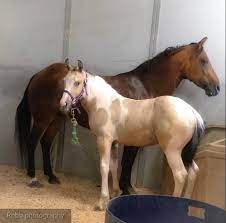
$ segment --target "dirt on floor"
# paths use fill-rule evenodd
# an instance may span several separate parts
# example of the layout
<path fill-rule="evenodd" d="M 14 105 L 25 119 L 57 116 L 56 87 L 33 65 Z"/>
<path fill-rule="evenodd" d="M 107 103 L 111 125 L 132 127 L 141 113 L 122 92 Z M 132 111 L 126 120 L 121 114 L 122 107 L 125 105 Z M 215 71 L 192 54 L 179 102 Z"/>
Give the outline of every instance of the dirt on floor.
<path fill-rule="evenodd" d="M 37 177 L 44 187 L 40 188 L 30 188 L 27 184 L 29 179 L 26 175 L 24 170 L 18 169 L 16 167 L 0 165 L 0 209 L 67 209 L 71 209 L 72 219 L 72 223 L 85 223 L 89 222 L 96 223 L 103 223 L 105 214 L 104 212 L 96 211 L 94 209 L 96 201 L 97 202 L 100 190 L 95 182 L 73 176 L 66 176 L 63 174 L 57 174 L 57 175 L 61 181 L 61 185 L 52 185 L 48 183 L 46 178 L 41 171 L 37 171 Z"/>

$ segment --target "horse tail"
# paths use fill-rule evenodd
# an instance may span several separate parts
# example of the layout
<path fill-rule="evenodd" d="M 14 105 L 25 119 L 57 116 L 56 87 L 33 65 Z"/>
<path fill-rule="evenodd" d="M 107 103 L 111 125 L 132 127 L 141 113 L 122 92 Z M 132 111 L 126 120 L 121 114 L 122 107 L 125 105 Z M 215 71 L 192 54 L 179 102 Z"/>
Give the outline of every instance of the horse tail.
<path fill-rule="evenodd" d="M 30 133 L 31 125 L 31 113 L 29 109 L 28 98 L 28 88 L 30 84 L 33 77 L 32 77 L 24 93 L 24 95 L 17 108 L 15 118 L 15 132 L 14 134 L 15 138 L 19 145 L 21 160 L 23 166 L 23 161 L 24 161 L 27 149 L 27 140 Z"/>
<path fill-rule="evenodd" d="M 204 133 L 205 129 L 205 125 L 203 120 L 201 116 L 196 110 L 192 108 L 192 110 L 196 118 L 196 126 L 193 135 L 191 139 L 184 148 L 182 152 L 182 159 L 185 166 L 189 166 L 191 165 L 197 150 L 198 145 L 201 137 Z"/>

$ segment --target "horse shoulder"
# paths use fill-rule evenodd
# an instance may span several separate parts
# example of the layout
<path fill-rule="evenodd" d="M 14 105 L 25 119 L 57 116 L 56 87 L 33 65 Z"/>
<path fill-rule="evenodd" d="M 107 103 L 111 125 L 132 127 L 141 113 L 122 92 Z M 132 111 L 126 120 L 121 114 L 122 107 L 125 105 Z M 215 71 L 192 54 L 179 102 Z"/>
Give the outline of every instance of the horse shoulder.
<path fill-rule="evenodd" d="M 111 132 L 111 114 L 109 108 L 109 106 L 105 106 L 108 104 L 103 102 L 104 100 L 97 102 L 93 104 L 92 103 L 92 107 L 89 107 L 89 123 L 91 130 L 95 135 L 102 136 L 107 134 Z"/>

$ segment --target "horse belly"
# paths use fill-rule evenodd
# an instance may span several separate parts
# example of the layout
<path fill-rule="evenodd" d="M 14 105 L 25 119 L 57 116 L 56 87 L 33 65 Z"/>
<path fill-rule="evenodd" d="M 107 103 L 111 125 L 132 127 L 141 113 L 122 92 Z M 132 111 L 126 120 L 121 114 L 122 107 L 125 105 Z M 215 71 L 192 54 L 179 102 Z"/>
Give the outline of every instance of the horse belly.
<path fill-rule="evenodd" d="M 135 129 L 132 131 L 125 132 L 118 135 L 118 141 L 122 144 L 129 146 L 142 146 L 153 145 L 157 143 L 156 138 L 154 133 L 152 129 L 150 128 L 148 129 Z"/>

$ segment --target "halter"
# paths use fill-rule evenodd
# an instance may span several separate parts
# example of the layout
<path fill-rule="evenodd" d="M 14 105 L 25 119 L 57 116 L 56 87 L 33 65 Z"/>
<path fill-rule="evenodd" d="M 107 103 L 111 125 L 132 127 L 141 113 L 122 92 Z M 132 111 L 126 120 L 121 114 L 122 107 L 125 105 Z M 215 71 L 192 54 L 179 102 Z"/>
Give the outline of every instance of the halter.
<path fill-rule="evenodd" d="M 66 93 L 70 96 L 72 102 L 71 107 L 74 108 L 75 108 L 80 99 L 82 98 L 85 93 L 87 97 L 88 93 L 87 92 L 87 75 L 86 73 L 86 78 L 85 78 L 83 87 L 80 93 L 75 97 L 73 97 L 73 95 L 67 90 L 62 91 Z"/>
<path fill-rule="evenodd" d="M 76 127 L 77 127 L 77 121 L 75 115 L 75 110 L 77 110 L 80 115 L 80 111 L 78 107 L 76 107 L 76 106 L 79 101 L 83 96 L 84 94 L 88 95 L 87 90 L 87 74 L 85 71 L 86 76 L 83 85 L 83 87 L 80 93 L 75 97 L 73 97 L 73 95 L 67 90 L 62 91 L 66 93 L 70 96 L 72 102 L 71 103 L 71 108 L 70 110 L 71 114 L 72 132 L 72 136 L 71 140 L 72 144 L 79 144 L 79 140 L 78 139 Z"/>

